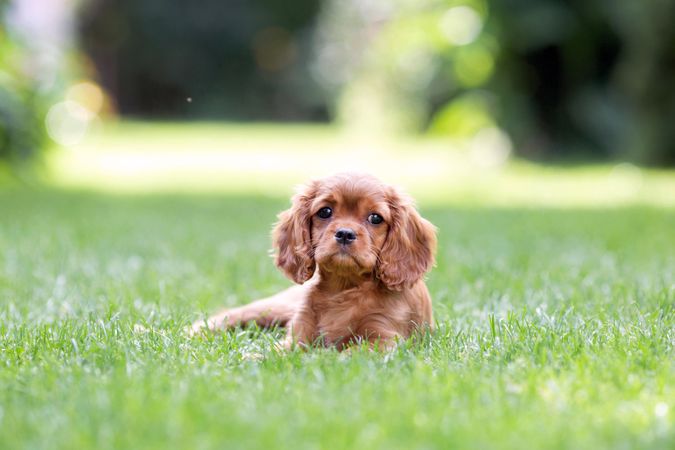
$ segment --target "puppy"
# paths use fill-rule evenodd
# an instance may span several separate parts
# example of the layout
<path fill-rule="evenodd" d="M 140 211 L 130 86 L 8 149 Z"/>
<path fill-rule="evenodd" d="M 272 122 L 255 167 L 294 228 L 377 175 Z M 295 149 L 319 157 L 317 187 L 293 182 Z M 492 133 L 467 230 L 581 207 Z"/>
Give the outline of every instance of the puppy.
<path fill-rule="evenodd" d="M 436 246 L 435 227 L 417 213 L 410 198 L 372 176 L 352 174 L 338 174 L 327 178 L 311 181 L 293 197 L 291 208 L 281 213 L 273 231 L 276 265 L 297 285 L 273 296 L 241 307 L 222 311 L 206 321 L 195 322 L 190 329 L 194 334 L 205 329 L 218 330 L 254 322 L 263 327 L 276 325 L 288 327 L 285 347 L 318 345 L 333 346 L 341 350 L 351 344 L 365 342 L 372 347 L 389 348 L 400 338 L 406 339 L 420 329 L 433 327 L 431 300 L 422 276 L 433 266 Z"/>

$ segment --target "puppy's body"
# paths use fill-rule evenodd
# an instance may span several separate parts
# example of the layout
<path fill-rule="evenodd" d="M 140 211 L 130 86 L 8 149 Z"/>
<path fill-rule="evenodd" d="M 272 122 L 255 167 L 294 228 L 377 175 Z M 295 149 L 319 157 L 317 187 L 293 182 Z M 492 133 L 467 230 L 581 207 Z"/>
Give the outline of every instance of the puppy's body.
<path fill-rule="evenodd" d="M 208 320 L 206 324 L 209 329 L 221 329 L 253 321 L 264 327 L 276 324 L 289 327 L 287 346 L 297 343 L 303 346 L 318 343 L 343 348 L 350 343 L 367 342 L 388 346 L 398 337 L 406 338 L 420 328 L 432 326 L 432 312 L 430 296 L 422 278 L 433 263 L 436 242 L 434 226 L 419 216 L 409 199 L 371 176 L 343 174 L 312 182 L 293 198 L 293 207 L 280 215 L 272 237 L 276 248 L 276 264 L 292 279 L 300 284 L 276 295 L 239 308 L 223 311 Z M 193 331 L 202 330 L 204 322 L 193 324 Z"/>
<path fill-rule="evenodd" d="M 423 282 L 416 283 L 412 288 L 399 292 L 386 290 L 378 281 L 365 281 L 356 286 L 344 289 L 332 290 L 325 285 L 330 284 L 321 279 L 320 275 L 305 284 L 304 296 L 298 303 L 297 309 L 291 321 L 292 337 L 301 344 L 317 343 L 342 348 L 351 343 L 380 341 L 380 345 L 386 345 L 397 337 L 407 337 L 420 327 L 432 325 L 432 313 L 430 296 Z"/>

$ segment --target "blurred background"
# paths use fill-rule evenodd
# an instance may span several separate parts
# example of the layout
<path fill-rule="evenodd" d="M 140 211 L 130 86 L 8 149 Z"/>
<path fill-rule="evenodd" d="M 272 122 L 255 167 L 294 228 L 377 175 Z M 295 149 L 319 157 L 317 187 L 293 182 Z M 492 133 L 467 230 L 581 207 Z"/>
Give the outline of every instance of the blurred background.
<path fill-rule="evenodd" d="M 269 192 L 310 176 L 345 169 L 369 170 L 434 196 L 434 192 L 465 199 L 491 197 L 495 202 L 521 199 L 528 202 L 575 197 L 575 201 L 638 200 L 671 204 L 675 150 L 675 0 L 336 0 L 283 2 L 271 0 L 0 0 L 0 159 L 4 173 L 20 174 L 38 165 L 52 183 L 78 187 L 123 190 L 184 189 L 198 190 L 251 189 Z"/>

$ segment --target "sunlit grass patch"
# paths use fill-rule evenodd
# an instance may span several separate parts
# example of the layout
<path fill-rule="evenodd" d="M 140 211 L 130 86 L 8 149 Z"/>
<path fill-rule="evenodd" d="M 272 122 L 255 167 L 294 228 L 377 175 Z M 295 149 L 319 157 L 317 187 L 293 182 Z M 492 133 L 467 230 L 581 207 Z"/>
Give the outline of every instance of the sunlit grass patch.
<path fill-rule="evenodd" d="M 57 186 L 115 192 L 255 193 L 283 197 L 291 193 L 293 186 L 310 178 L 345 170 L 367 171 L 408 189 L 421 201 L 437 204 L 452 203 L 469 205 L 587 207 L 639 204 L 675 207 L 675 176 L 672 172 L 642 169 L 626 164 L 571 167 L 544 167 L 521 161 L 504 162 L 488 140 L 481 144 L 454 141 L 391 136 L 387 138 L 345 133 L 328 126 L 294 125 L 194 123 L 185 124 L 120 122 L 107 124 L 75 148 L 52 151 L 49 159 L 53 184 Z"/>

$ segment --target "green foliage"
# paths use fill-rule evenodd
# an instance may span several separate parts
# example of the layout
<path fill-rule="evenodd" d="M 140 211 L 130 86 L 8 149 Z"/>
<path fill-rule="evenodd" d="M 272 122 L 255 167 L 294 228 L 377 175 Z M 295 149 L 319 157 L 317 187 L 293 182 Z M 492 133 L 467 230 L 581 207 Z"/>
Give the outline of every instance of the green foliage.
<path fill-rule="evenodd" d="M 235 305 L 288 286 L 267 256 L 269 225 L 287 202 L 253 197 L 153 196 L 131 197 L 65 192 L 0 192 L 0 219 L 0 362 L 1 448 L 346 448 L 672 448 L 675 443 L 673 342 L 675 337 L 673 211 L 640 207 L 599 210 L 466 209 L 449 207 L 422 210 L 440 229 L 438 265 L 428 278 L 438 324 L 437 331 L 417 345 L 404 345 L 387 355 L 356 351 L 349 356 L 326 350 L 280 355 L 272 348 L 278 332 L 240 331 L 203 339 L 188 339 L 181 331 L 185 324 L 224 305 Z M 145 333 L 132 331 L 136 323 L 155 330 Z"/>
<path fill-rule="evenodd" d="M 675 164 L 675 135 L 671 124 L 675 113 L 675 92 L 672 88 L 675 70 L 671 60 L 675 50 L 675 31 L 671 19 L 675 14 L 675 2 L 654 0 L 639 2 L 624 0 L 612 2 L 599 1 L 509 0 L 492 2 L 492 13 L 501 49 L 493 87 L 501 102 L 498 117 L 516 141 L 520 152 L 527 156 L 542 158 L 581 155 L 627 159 L 648 164 Z"/>
<path fill-rule="evenodd" d="M 657 0 L 636 1 L 478 0 L 327 0 L 323 2 L 304 0 L 287 5 L 272 0 L 176 2 L 169 4 L 162 0 L 99 0 L 53 4 L 54 29 L 65 29 L 75 4 L 79 4 L 77 26 L 80 47 L 90 56 L 82 61 L 71 61 L 73 53 L 63 48 L 36 58 L 36 47 L 70 46 L 70 30 L 62 41 L 30 46 L 3 30 L 0 36 L 0 158 L 19 160 L 37 152 L 44 141 L 43 117 L 49 103 L 45 97 L 67 87 L 61 66 L 94 66 L 122 115 L 182 118 L 211 117 L 241 120 L 333 120 L 385 134 L 424 132 L 470 141 L 487 128 L 493 135 L 497 126 L 507 131 L 517 154 L 536 159 L 572 160 L 578 157 L 630 160 L 645 164 L 675 164 L 675 131 L 671 124 L 675 111 L 673 55 L 675 51 L 674 2 Z M 44 74 L 59 78 L 53 87 L 36 79 Z M 39 65 L 50 58 L 59 62 L 45 69 Z M 23 30 L 23 40 L 30 40 L 35 30 Z M 6 12 L 8 1 L 0 2 L 0 17 Z"/>
<path fill-rule="evenodd" d="M 675 2 L 655 0 L 642 1 L 472 0 L 328 0 L 322 3 L 305 0 L 281 7 L 279 2 L 257 0 L 253 2 L 213 0 L 166 5 L 162 0 L 86 2 L 80 15 L 81 42 L 99 69 L 103 84 L 113 93 L 122 114 L 161 117 L 221 117 L 236 119 L 326 120 L 330 117 L 350 126 L 385 132 L 430 132 L 461 139 L 471 139 L 477 130 L 464 124 L 480 122 L 493 129 L 495 124 L 509 132 L 517 154 L 537 159 L 607 158 L 666 165 L 675 163 L 675 137 L 670 123 L 675 116 L 672 57 L 675 52 L 675 30 L 670 21 L 675 14 Z M 480 109 L 471 100 L 481 97 Z"/>
<path fill-rule="evenodd" d="M 325 116 L 320 99 L 316 99 L 316 90 L 307 70 L 308 45 L 307 38 L 311 22 L 321 3 L 311 0 L 284 2 L 265 0 L 211 0 L 168 2 L 162 0 L 99 0 L 83 3 L 79 16 L 79 30 L 83 49 L 88 53 L 99 70 L 102 84 L 113 94 L 121 114 L 152 117 L 210 118 L 284 120 Z"/>
<path fill-rule="evenodd" d="M 0 5 L 0 162 L 5 161 L 14 165 L 18 163 L 26 162 L 41 151 L 46 141 L 46 132 L 44 122 L 44 118 L 46 111 L 46 100 L 44 94 L 40 92 L 34 80 L 22 73 L 22 65 L 24 61 L 22 55 L 25 50 L 3 33 L 2 26 L 2 11 Z"/>
<path fill-rule="evenodd" d="M 497 124 L 509 132 L 517 154 L 536 159 L 604 158 L 630 160 L 645 164 L 675 164 L 675 151 L 672 121 L 675 116 L 675 94 L 671 86 L 675 75 L 671 59 L 675 51 L 675 33 L 671 18 L 675 15 L 675 1 L 630 2 L 531 0 L 484 1 L 472 0 L 373 1 L 368 9 L 357 0 L 329 0 L 319 19 L 318 31 L 320 79 L 334 96 L 337 114 L 347 124 L 370 127 L 379 126 L 388 131 L 429 131 L 457 138 L 470 138 L 478 131 L 467 123 Z"/>
<path fill-rule="evenodd" d="M 320 81 L 336 95 L 336 113 L 345 124 L 352 126 L 379 126 L 388 131 L 417 131 L 425 129 L 431 123 L 435 132 L 443 130 L 454 137 L 467 137 L 461 128 L 445 118 L 433 124 L 437 111 L 443 108 L 455 97 L 481 87 L 489 80 L 494 70 L 495 53 L 498 49 L 492 34 L 485 32 L 484 23 L 487 16 L 487 5 L 483 0 L 443 1 L 438 0 L 373 2 L 368 9 L 355 0 L 343 1 L 328 1 L 319 19 L 317 35 L 317 70 Z M 452 109 L 462 109 L 463 103 L 452 105 Z"/>

